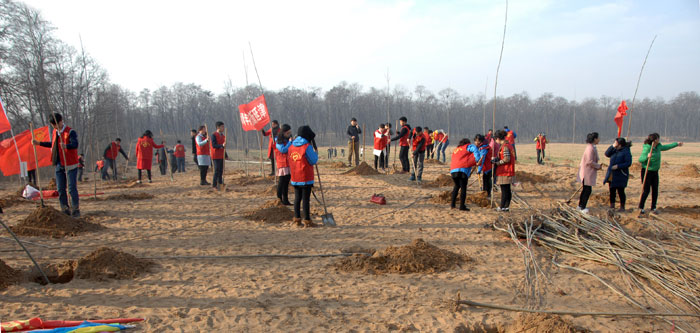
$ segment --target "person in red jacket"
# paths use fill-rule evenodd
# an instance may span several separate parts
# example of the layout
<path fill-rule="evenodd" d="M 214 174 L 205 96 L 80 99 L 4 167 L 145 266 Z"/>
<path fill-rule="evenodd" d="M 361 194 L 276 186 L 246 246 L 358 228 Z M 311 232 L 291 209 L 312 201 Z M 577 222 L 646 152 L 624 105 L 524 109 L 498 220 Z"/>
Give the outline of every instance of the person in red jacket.
<path fill-rule="evenodd" d="M 420 126 L 417 126 L 414 130 L 414 134 L 412 139 L 413 161 L 414 170 L 411 174 L 410 181 L 416 181 L 421 182 L 422 178 L 423 167 L 425 155 L 425 151 L 427 146 L 427 142 Z"/>
<path fill-rule="evenodd" d="M 508 212 L 510 204 L 512 198 L 511 185 L 514 181 L 515 175 L 515 160 L 514 155 L 515 153 L 512 146 L 506 139 L 507 133 L 503 130 L 496 131 L 495 138 L 496 142 L 500 145 L 497 155 L 490 161 L 496 165 L 496 183 L 500 185 L 501 193 L 501 198 L 500 207 L 495 210 L 499 211 Z"/>
<path fill-rule="evenodd" d="M 289 202 L 288 195 L 288 191 L 291 178 L 290 164 L 289 161 L 288 150 L 292 143 L 290 139 L 292 135 L 291 126 L 283 123 L 276 139 L 275 157 L 277 168 L 278 183 L 277 190 L 277 197 L 283 205 L 293 205 Z"/>
<path fill-rule="evenodd" d="M 185 171 L 185 149 L 184 145 L 182 145 L 180 140 L 177 140 L 177 144 L 174 147 L 174 155 L 176 159 L 177 171 L 178 173 L 182 172 L 183 174 Z"/>
<path fill-rule="evenodd" d="M 535 138 L 536 139 L 532 140 L 536 142 L 537 162 L 539 164 L 544 164 L 545 152 L 546 143 L 547 143 L 546 137 L 543 133 L 539 133 Z"/>
<path fill-rule="evenodd" d="M 266 130 L 262 129 L 261 131 L 263 135 L 269 137 L 268 148 L 268 158 L 271 162 L 271 172 L 268 176 L 274 176 L 276 171 L 274 150 L 275 146 L 275 140 L 280 130 L 279 126 L 279 122 L 276 120 L 272 120 L 270 123 L 270 129 Z"/>
<path fill-rule="evenodd" d="M 153 139 L 153 135 L 150 130 L 146 130 L 141 137 L 137 140 L 136 150 L 137 166 L 138 178 L 137 183 L 141 183 L 142 175 L 142 169 L 147 171 L 148 182 L 151 183 L 152 181 L 151 176 L 151 171 L 153 155 L 153 148 L 159 149 L 163 147 L 163 145 L 156 145 Z"/>
<path fill-rule="evenodd" d="M 456 203 L 457 195 L 460 194 L 460 203 L 459 210 L 465 211 L 469 211 L 465 203 L 466 200 L 467 186 L 472 169 L 476 164 L 476 160 L 473 152 L 477 151 L 475 146 L 469 144 L 471 143 L 469 139 L 464 138 L 459 142 L 458 147 L 453 150 L 450 166 L 450 171 L 454 184 L 451 196 L 451 207 L 452 209 L 456 208 Z"/>
<path fill-rule="evenodd" d="M 60 203 L 62 211 L 66 214 L 75 217 L 80 217 L 78 190 L 77 189 L 77 174 L 79 163 L 78 147 L 79 145 L 76 131 L 65 125 L 61 114 L 57 113 L 53 113 L 49 121 L 53 129 L 50 141 L 46 142 L 40 142 L 33 139 L 33 144 L 46 148 L 50 148 L 52 155 L 52 162 L 55 167 L 55 174 Z M 70 193 L 71 201 L 71 206 L 68 205 L 68 197 L 66 187 Z"/>
<path fill-rule="evenodd" d="M 318 155 L 316 151 L 314 142 L 315 134 L 309 126 L 304 125 L 299 128 L 297 137 L 292 142 L 287 151 L 282 146 L 281 153 L 288 153 L 290 166 L 291 182 L 295 189 L 294 216 L 293 224 L 300 226 L 302 225 L 300 206 L 303 206 L 304 214 L 303 226 L 308 227 L 314 227 L 317 225 L 311 221 L 310 214 L 310 197 L 314 182 L 314 166 L 318 160 Z"/>
<path fill-rule="evenodd" d="M 217 120 L 216 125 L 216 130 L 211 137 L 211 147 L 212 145 L 211 157 L 213 161 L 214 171 L 212 186 L 217 189 L 221 189 L 219 185 L 223 184 L 223 171 L 225 154 L 226 138 L 224 135 L 225 126 L 223 122 Z"/>
<path fill-rule="evenodd" d="M 383 123 L 379 125 L 379 127 L 374 133 L 374 147 L 373 145 L 374 165 L 376 171 L 380 166 L 383 171 L 385 170 L 385 152 L 387 145 L 388 141 L 387 132 L 385 125 Z"/>
<path fill-rule="evenodd" d="M 410 171 L 409 150 L 410 146 L 409 143 L 409 139 L 411 135 L 411 126 L 407 122 L 407 118 L 402 116 L 403 117 L 399 118 L 400 129 L 397 129 L 397 133 L 395 137 L 391 138 L 391 142 L 398 140 L 400 148 L 399 155 L 399 159 L 401 163 L 402 167 L 402 173 L 407 173 Z"/>
<path fill-rule="evenodd" d="M 128 157 L 121 147 L 121 139 L 116 137 L 115 141 L 111 142 L 105 149 L 103 153 L 103 157 L 105 162 L 105 167 L 102 172 L 107 175 L 109 168 L 112 168 L 112 176 L 113 180 L 117 181 L 117 169 L 116 160 L 120 152 L 128 162 Z"/>

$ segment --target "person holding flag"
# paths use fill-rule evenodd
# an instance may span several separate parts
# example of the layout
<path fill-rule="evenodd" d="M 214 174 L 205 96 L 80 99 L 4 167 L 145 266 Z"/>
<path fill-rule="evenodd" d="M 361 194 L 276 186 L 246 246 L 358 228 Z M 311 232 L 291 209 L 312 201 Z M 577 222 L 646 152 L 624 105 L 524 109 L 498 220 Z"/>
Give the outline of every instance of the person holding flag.
<path fill-rule="evenodd" d="M 142 175 L 142 169 L 147 171 L 148 182 L 151 183 L 152 179 L 151 171 L 153 155 L 153 148 L 159 149 L 163 147 L 162 145 L 156 145 L 153 139 L 153 135 L 150 130 L 146 130 L 143 134 L 138 140 L 136 146 L 137 170 L 138 180 L 137 178 L 137 183 L 141 183 Z"/>
<path fill-rule="evenodd" d="M 117 178 L 117 173 L 116 158 L 118 157 L 118 153 L 121 153 L 128 162 L 128 157 L 121 147 L 121 138 L 117 138 L 109 144 L 105 149 L 103 153 L 103 157 L 105 162 L 105 166 L 103 170 L 104 173 L 107 174 L 109 168 L 112 168 L 113 173 L 112 177 L 116 182 Z"/>
<path fill-rule="evenodd" d="M 51 148 L 52 162 L 55 167 L 55 173 L 57 188 L 61 210 L 67 215 L 75 217 L 80 217 L 78 190 L 77 189 L 77 174 L 79 162 L 78 149 L 79 145 L 77 132 L 64 124 L 63 117 L 60 113 L 53 113 L 49 121 L 53 129 L 50 141 L 46 142 L 40 142 L 34 139 L 32 144 L 47 148 Z M 71 199 L 71 205 L 68 204 L 67 186 Z"/>

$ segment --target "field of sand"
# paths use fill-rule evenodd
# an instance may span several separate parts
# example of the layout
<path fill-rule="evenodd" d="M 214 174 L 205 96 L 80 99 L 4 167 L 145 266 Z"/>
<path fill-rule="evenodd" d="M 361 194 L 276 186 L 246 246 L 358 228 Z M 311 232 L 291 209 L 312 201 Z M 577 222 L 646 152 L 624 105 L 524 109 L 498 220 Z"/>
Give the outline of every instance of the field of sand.
<path fill-rule="evenodd" d="M 26 280 L 0 291 L 0 321 L 31 318 L 73 320 L 114 317 L 145 317 L 137 332 L 243 332 L 280 331 L 303 332 L 343 331 L 362 332 L 389 331 L 458 332 L 503 330 L 519 320 L 518 313 L 462 306 L 457 309 L 449 302 L 457 297 L 483 303 L 520 306 L 527 303 L 521 289 L 525 270 L 521 254 L 509 236 L 490 228 L 500 213 L 470 204 L 470 213 L 449 209 L 449 204 L 436 204 L 428 198 L 452 188 L 416 186 L 403 174 L 357 175 L 341 174 L 350 168 L 332 166 L 321 146 L 321 172 L 328 208 L 339 226 L 302 229 L 285 224 L 251 221 L 244 216 L 276 197 L 270 189 L 275 179 L 246 179 L 242 163 L 227 162 L 226 191 L 219 192 L 199 184 L 199 174 L 190 163 L 186 174 L 176 174 L 174 182 L 154 169 L 154 183 L 126 188 L 127 181 L 118 184 L 97 182 L 98 191 L 104 196 L 136 194 L 123 200 L 81 200 L 81 212 L 106 229 L 63 238 L 23 237 L 33 255 L 42 264 L 82 258 L 103 245 L 143 258 L 155 258 L 153 268 L 132 279 L 96 281 L 76 278 L 65 284 L 40 285 Z M 337 257 L 310 257 L 244 258 L 231 256 L 266 254 L 301 255 L 338 254 L 347 249 L 378 249 L 406 245 L 419 238 L 438 247 L 472 259 L 444 272 L 403 274 L 341 271 L 334 267 Z M 541 308 L 576 311 L 637 312 L 641 311 L 592 277 L 551 265 L 552 253 L 538 246 L 533 251 L 547 278 Z M 584 144 L 548 144 L 546 165 L 536 165 L 534 144 L 518 144 L 518 170 L 545 177 L 546 183 L 521 182 L 513 190 L 533 208 L 546 208 L 567 198 L 576 188 L 575 175 Z M 688 163 L 700 164 L 700 144 L 692 143 L 663 153 L 659 205 L 662 215 L 666 206 L 695 206 L 700 202 L 700 175 L 687 174 Z M 655 318 L 560 316 L 574 326 L 596 332 L 673 332 L 671 325 Z M 557 260 L 592 272 L 621 287 L 626 285 L 616 268 L 559 253 Z M 0 259 L 13 268 L 28 271 L 31 263 L 3 230 L 0 241 Z M 35 209 L 34 204 L 20 204 L 5 209 L 2 221 L 15 226 Z M 594 195 L 607 196 L 607 186 L 603 188 L 601 173 L 589 206 L 592 214 L 603 213 L 608 205 Z M 638 171 L 634 171 L 627 191 L 629 208 L 635 208 L 640 192 Z M 449 166 L 427 163 L 423 178 L 426 183 L 449 171 Z M 697 216 L 666 214 L 666 218 L 698 228 Z M 381 206 L 368 202 L 373 193 L 383 193 L 388 205 Z M 311 198 L 315 222 L 321 223 L 322 207 Z M 508 216 L 527 215 L 527 209 L 514 203 Z M 93 181 L 80 183 L 80 193 L 93 193 Z M 4 185 L 3 198 L 17 190 L 16 182 Z M 700 331 L 700 320 L 687 319 L 685 324 Z M 248 165 L 251 176 L 259 176 L 259 165 Z M 637 160 L 642 144 L 633 145 L 633 160 Z M 604 163 L 605 144 L 597 147 Z M 641 291 L 629 294 L 644 302 Z M 469 193 L 477 192 L 479 186 L 470 184 Z M 172 258 L 180 256 L 209 256 L 205 258 Z M 56 198 L 46 201 L 57 208 Z M 644 303 L 656 311 L 655 304 Z M 229 152 L 234 159 L 240 154 Z"/>

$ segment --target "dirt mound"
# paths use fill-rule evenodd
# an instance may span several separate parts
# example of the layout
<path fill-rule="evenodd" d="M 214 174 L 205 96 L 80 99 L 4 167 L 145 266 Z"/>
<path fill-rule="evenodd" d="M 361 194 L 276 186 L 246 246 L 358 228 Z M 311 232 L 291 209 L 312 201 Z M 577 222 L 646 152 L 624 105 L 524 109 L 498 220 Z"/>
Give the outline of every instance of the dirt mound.
<path fill-rule="evenodd" d="M 430 200 L 432 202 L 438 204 L 450 204 L 451 202 L 451 195 L 452 191 L 444 191 L 437 194 L 433 194 Z"/>
<path fill-rule="evenodd" d="M 534 333 L 539 333 L 543 332 L 552 333 L 567 333 L 590 332 L 586 329 L 576 327 L 570 322 L 563 319 L 559 316 L 546 314 L 520 314 L 513 323 L 512 323 L 505 328 L 505 332 Z"/>
<path fill-rule="evenodd" d="M 339 161 L 338 162 L 334 162 L 329 165 L 329 167 L 334 168 L 345 168 L 348 166 L 344 163 Z"/>
<path fill-rule="evenodd" d="M 679 188 L 680 191 L 690 193 L 700 193 L 700 188 L 694 188 L 686 186 Z"/>
<path fill-rule="evenodd" d="M 554 181 L 554 180 L 547 176 L 530 173 L 523 171 L 517 171 L 516 173 L 516 177 L 517 181 L 521 182 L 538 183 L 549 183 Z"/>
<path fill-rule="evenodd" d="M 138 192 L 136 193 L 118 194 L 105 197 L 104 200 L 124 200 L 128 201 L 135 200 L 143 200 L 150 199 L 154 198 L 154 195 L 148 193 L 142 192 Z"/>
<path fill-rule="evenodd" d="M 401 274 L 414 273 L 431 273 L 447 271 L 464 262 L 472 260 L 465 256 L 441 249 L 430 244 L 421 239 L 416 239 L 409 245 L 399 247 L 389 246 L 383 251 L 377 251 L 372 256 L 368 256 L 360 254 L 340 259 L 334 265 L 337 269 L 348 272 L 358 271 L 369 274 L 382 273 L 397 273 Z"/>
<path fill-rule="evenodd" d="M 594 203 L 598 206 L 603 207 L 609 207 L 610 202 L 609 193 L 605 192 L 600 192 L 594 194 L 590 196 L 589 201 L 590 202 Z M 578 201 L 573 200 L 579 197 L 577 195 L 572 201 L 572 202 L 576 202 Z"/>
<path fill-rule="evenodd" d="M 33 202 L 24 198 L 20 195 L 20 196 L 13 194 L 0 199 L 0 207 L 4 208 L 8 208 L 17 205 L 29 203 Z"/>
<path fill-rule="evenodd" d="M 491 199 L 488 197 L 486 192 L 482 191 L 481 191 L 474 194 L 467 195 L 466 202 L 472 204 L 476 205 L 480 207 L 490 207 L 491 205 Z"/>
<path fill-rule="evenodd" d="M 0 290 L 3 290 L 9 286 L 18 282 L 20 278 L 20 271 L 14 269 L 5 264 L 5 262 L 0 259 Z"/>
<path fill-rule="evenodd" d="M 274 180 L 274 177 L 268 177 L 270 176 L 265 177 L 253 176 L 243 176 L 239 178 L 233 178 L 230 182 L 234 185 L 238 185 L 242 186 L 253 185 L 269 182 L 270 180 Z"/>
<path fill-rule="evenodd" d="M 51 284 L 62 284 L 70 282 L 74 277 L 75 268 L 77 263 L 72 259 L 62 263 L 53 263 L 46 265 L 42 265 L 40 266 Z M 33 267 L 29 276 L 31 281 L 41 284 L 46 284 L 40 272 Z"/>
<path fill-rule="evenodd" d="M 342 174 L 347 175 L 377 175 L 380 173 L 365 162 L 363 161 L 357 166 L 347 171 L 342 173 Z"/>
<path fill-rule="evenodd" d="M 425 159 L 424 162 L 424 164 L 431 164 L 440 165 L 444 165 L 446 164 L 436 159 Z"/>
<path fill-rule="evenodd" d="M 451 176 L 446 174 L 440 174 L 434 181 L 428 182 L 423 183 L 422 187 L 435 187 L 452 186 L 454 183 Z"/>
<path fill-rule="evenodd" d="M 247 219 L 264 223 L 279 224 L 291 222 L 294 216 L 293 212 L 288 207 L 283 205 L 277 200 L 270 200 L 255 210 L 248 213 L 243 216 Z"/>
<path fill-rule="evenodd" d="M 700 178 L 700 170 L 697 165 L 693 164 L 687 164 L 682 167 L 680 172 L 679 175 L 681 176 L 695 178 Z"/>
<path fill-rule="evenodd" d="M 66 215 L 51 207 L 46 206 L 38 208 L 17 225 L 11 227 L 16 234 L 24 236 L 49 236 L 55 238 L 61 238 L 67 236 L 74 236 L 81 233 L 101 230 L 105 228 L 98 224 L 88 222 L 81 219 L 76 219 Z"/>
<path fill-rule="evenodd" d="M 148 272 L 154 263 L 150 261 L 137 258 L 133 255 L 106 247 L 103 247 L 80 259 L 75 270 L 75 276 L 82 279 L 99 280 L 104 280 L 109 278 L 122 280 L 125 279 L 132 279 L 144 272 Z"/>

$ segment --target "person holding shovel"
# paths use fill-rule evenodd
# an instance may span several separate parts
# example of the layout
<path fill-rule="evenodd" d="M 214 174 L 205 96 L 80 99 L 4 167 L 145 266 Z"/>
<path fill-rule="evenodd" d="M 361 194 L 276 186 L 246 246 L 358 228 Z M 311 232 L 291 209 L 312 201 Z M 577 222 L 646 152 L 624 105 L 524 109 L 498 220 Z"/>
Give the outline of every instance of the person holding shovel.
<path fill-rule="evenodd" d="M 42 147 L 51 149 L 52 159 L 52 163 L 55 167 L 55 175 L 61 210 L 67 215 L 80 218 L 79 199 L 77 187 L 77 174 L 79 163 L 78 147 L 79 145 L 77 132 L 64 124 L 62 115 L 58 113 L 53 113 L 49 121 L 53 129 L 50 141 L 46 142 L 32 141 L 35 146 L 38 145 Z M 68 205 L 67 187 L 70 193 L 71 201 L 71 206 Z"/>
<path fill-rule="evenodd" d="M 347 130 L 347 134 L 349 138 L 348 145 L 348 149 L 349 153 L 348 156 L 349 166 L 352 166 L 353 155 L 355 160 L 355 166 L 359 165 L 359 151 L 360 147 L 359 140 L 362 131 L 360 127 L 357 122 L 356 118 L 353 117 L 351 120 L 351 123 Z"/>
<path fill-rule="evenodd" d="M 224 134 L 225 126 L 223 122 L 217 121 L 215 124 L 216 130 L 211 137 L 211 147 L 212 145 L 211 157 L 213 161 L 214 172 L 212 184 L 212 187 L 220 191 L 220 187 L 223 183 L 223 171 L 225 154 L 226 138 Z"/>
<path fill-rule="evenodd" d="M 276 137 L 275 157 L 277 164 L 277 175 L 279 180 L 277 186 L 277 197 L 283 205 L 292 205 L 288 199 L 288 191 L 291 178 L 290 165 L 289 161 L 288 150 L 292 143 L 290 139 L 292 135 L 291 128 L 289 124 L 283 124 L 277 138 Z"/>
<path fill-rule="evenodd" d="M 402 167 L 402 173 L 408 173 L 410 170 L 410 163 L 408 155 L 409 153 L 409 140 L 411 133 L 411 126 L 407 122 L 407 118 L 403 116 L 399 119 L 400 128 L 396 136 L 391 139 L 392 142 L 398 140 L 400 148 L 399 155 L 399 159 L 401 163 Z"/>
<path fill-rule="evenodd" d="M 459 210 L 464 211 L 470 211 L 465 205 L 468 181 L 471 174 L 472 168 L 476 165 L 475 152 L 478 153 L 476 146 L 469 144 L 471 143 L 469 139 L 464 138 L 459 143 L 452 153 L 450 168 L 450 173 L 454 183 L 454 186 L 451 195 L 451 203 L 450 207 L 455 210 L 457 195 L 460 194 L 460 201 Z"/>
<path fill-rule="evenodd" d="M 534 139 L 536 143 L 537 163 L 543 165 L 544 163 L 545 153 L 545 149 L 547 141 L 546 138 L 543 133 L 539 133 Z"/>
<path fill-rule="evenodd" d="M 666 151 L 678 147 L 683 146 L 683 142 L 676 142 L 665 145 L 660 144 L 660 137 L 658 133 L 651 133 L 644 142 L 641 154 L 638 161 L 642 164 L 641 179 L 643 186 L 643 190 L 639 204 L 640 214 L 646 214 L 644 209 L 646 200 L 651 191 L 651 212 L 655 214 L 658 213 L 657 206 L 659 179 L 658 172 L 661 165 L 661 151 Z"/>
<path fill-rule="evenodd" d="M 425 151 L 427 144 L 425 136 L 423 134 L 421 126 L 417 126 L 414 130 L 413 140 L 412 141 L 413 159 L 413 163 L 414 169 L 411 174 L 410 181 L 416 181 L 421 182 L 424 162 L 425 156 Z"/>
<path fill-rule="evenodd" d="M 305 125 L 298 129 L 297 137 L 293 140 L 291 145 L 288 150 L 290 166 L 291 182 L 295 190 L 294 215 L 293 224 L 306 227 L 314 227 L 317 225 L 312 222 L 310 215 L 310 197 L 314 182 L 315 175 L 313 167 L 318 161 L 318 156 L 313 146 L 315 134 L 309 126 Z M 304 221 L 301 220 L 301 208 L 302 204 L 304 212 Z"/>
<path fill-rule="evenodd" d="M 120 146 L 121 142 L 121 138 L 117 138 L 109 144 L 105 149 L 103 153 L 103 157 L 105 162 L 105 167 L 104 172 L 107 173 L 109 168 L 112 168 L 112 176 L 113 180 L 117 181 L 117 172 L 116 160 L 120 152 L 128 162 L 129 158 Z"/>
<path fill-rule="evenodd" d="M 596 146 L 599 142 L 599 134 L 596 132 L 592 132 L 587 135 L 586 144 L 587 142 L 586 148 L 582 156 L 577 177 L 578 182 L 582 183 L 582 188 L 579 201 L 578 208 L 582 213 L 586 214 L 590 211 L 586 207 L 592 191 L 592 186 L 596 186 L 597 171 L 603 168 L 599 161 L 599 157 Z"/>
<path fill-rule="evenodd" d="M 626 200 L 625 189 L 628 183 L 629 175 L 629 168 L 632 163 L 632 156 L 630 151 L 631 143 L 622 138 L 617 138 L 609 148 L 605 152 L 605 156 L 610 158 L 610 162 L 605 176 L 603 184 L 609 183 L 609 191 L 610 209 L 614 211 L 615 207 L 616 196 L 619 195 L 620 201 L 620 212 L 624 212 Z"/>
<path fill-rule="evenodd" d="M 156 145 L 153 139 L 153 135 L 150 130 L 146 130 L 143 134 L 138 140 L 136 145 L 137 171 L 137 183 L 142 183 L 142 169 L 147 171 L 148 182 L 151 183 L 152 179 L 151 171 L 153 155 L 153 148 L 159 149 L 163 147 L 162 145 Z"/>

